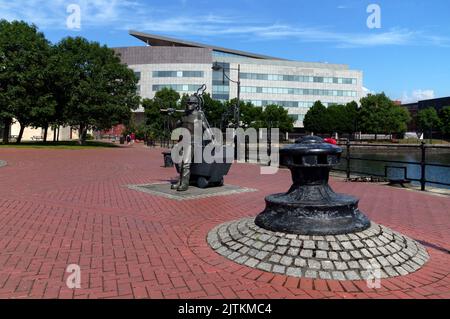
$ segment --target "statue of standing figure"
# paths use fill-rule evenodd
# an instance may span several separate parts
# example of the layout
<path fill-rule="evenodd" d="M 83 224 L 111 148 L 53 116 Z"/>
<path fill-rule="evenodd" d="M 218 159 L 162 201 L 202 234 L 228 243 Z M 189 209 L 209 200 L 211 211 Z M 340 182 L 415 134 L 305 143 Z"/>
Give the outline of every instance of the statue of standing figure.
<path fill-rule="evenodd" d="M 178 182 L 172 185 L 171 188 L 181 192 L 188 190 L 190 184 L 191 174 L 191 167 L 193 159 L 193 152 L 195 145 L 194 133 L 196 125 L 202 126 L 202 131 L 206 132 L 206 140 L 201 139 L 202 143 L 201 147 L 214 141 L 214 136 L 204 113 L 202 109 L 203 105 L 203 100 L 202 95 L 206 89 L 206 85 L 203 85 L 197 92 L 189 97 L 184 110 L 162 110 L 170 113 L 175 112 L 183 113 L 183 115 L 177 126 L 188 130 L 191 137 L 190 143 L 185 143 L 182 156 L 183 160 L 179 167 L 179 172 L 180 174 Z"/>

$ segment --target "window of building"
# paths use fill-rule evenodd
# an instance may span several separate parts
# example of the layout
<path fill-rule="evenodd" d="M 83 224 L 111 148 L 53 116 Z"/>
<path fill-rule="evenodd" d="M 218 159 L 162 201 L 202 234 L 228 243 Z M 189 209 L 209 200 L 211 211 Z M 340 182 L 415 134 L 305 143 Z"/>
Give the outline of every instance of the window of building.
<path fill-rule="evenodd" d="M 164 84 L 160 85 L 154 85 L 153 84 L 152 89 L 154 92 L 162 90 L 164 88 L 170 88 L 178 92 L 195 92 L 202 86 L 199 84 Z"/>
<path fill-rule="evenodd" d="M 204 77 L 204 72 L 202 71 L 153 71 L 152 76 L 155 78 L 200 78 Z"/>

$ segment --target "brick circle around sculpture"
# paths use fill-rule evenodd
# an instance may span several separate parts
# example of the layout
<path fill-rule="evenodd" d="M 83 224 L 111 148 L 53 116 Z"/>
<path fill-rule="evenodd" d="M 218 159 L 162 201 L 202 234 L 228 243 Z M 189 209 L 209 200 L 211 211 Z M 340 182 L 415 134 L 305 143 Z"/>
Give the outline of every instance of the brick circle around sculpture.
<path fill-rule="evenodd" d="M 342 235 L 324 236 L 310 236 L 289 234 L 269 231 L 256 225 L 252 217 L 221 224 L 210 231 L 207 237 L 208 244 L 219 254 L 239 264 L 264 271 L 288 276 L 341 281 L 396 277 L 410 274 L 420 269 L 428 260 L 429 256 L 426 250 L 422 245 L 411 239 L 390 229 L 372 222 L 370 228 L 361 232 Z"/>
<path fill-rule="evenodd" d="M 0 168 L 6 166 L 7 164 L 7 162 L 5 161 L 0 160 Z"/>

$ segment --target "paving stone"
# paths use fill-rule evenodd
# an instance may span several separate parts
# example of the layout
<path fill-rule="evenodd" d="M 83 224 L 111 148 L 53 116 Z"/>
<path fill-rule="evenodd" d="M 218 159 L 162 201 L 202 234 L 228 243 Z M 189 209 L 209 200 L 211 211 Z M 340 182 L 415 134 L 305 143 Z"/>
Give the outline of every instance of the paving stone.
<path fill-rule="evenodd" d="M 264 243 L 260 241 L 255 241 L 257 242 L 253 243 L 252 247 L 254 247 L 256 249 L 261 249 L 264 245 Z"/>
<path fill-rule="evenodd" d="M 315 249 L 315 242 L 310 240 L 305 240 L 303 243 L 303 248 L 306 249 Z"/>
<path fill-rule="evenodd" d="M 319 274 L 320 279 L 327 280 L 331 280 L 332 278 L 331 274 L 328 272 L 320 271 Z"/>
<path fill-rule="evenodd" d="M 352 240 L 352 244 L 358 249 L 360 249 L 366 246 L 359 240 L 354 240 L 353 242 Z"/>
<path fill-rule="evenodd" d="M 306 260 L 301 258 L 295 258 L 294 262 L 295 266 L 300 267 L 305 267 L 307 264 Z"/>
<path fill-rule="evenodd" d="M 268 241 L 271 237 L 270 235 L 266 234 L 262 234 L 259 238 L 259 240 L 264 242 Z"/>
<path fill-rule="evenodd" d="M 331 250 L 328 254 L 330 260 L 334 261 L 339 260 L 339 256 L 337 252 L 332 252 Z"/>
<path fill-rule="evenodd" d="M 260 263 L 255 267 L 264 271 L 270 272 L 272 269 L 272 265 L 268 263 L 262 262 Z"/>
<path fill-rule="evenodd" d="M 350 254 L 349 254 L 346 252 L 341 252 L 340 254 L 341 258 L 345 261 L 347 261 L 351 260 L 351 258 Z"/>
<path fill-rule="evenodd" d="M 316 253 L 316 258 L 321 259 L 328 259 L 328 253 L 325 251 L 317 250 Z"/>
<path fill-rule="evenodd" d="M 252 267 L 256 267 L 257 264 L 258 266 L 259 260 L 253 258 L 249 258 L 245 263 L 246 266 Z"/>
<path fill-rule="evenodd" d="M 393 267 L 383 267 L 383 270 L 390 276 L 394 277 L 399 275 L 394 269 Z"/>
<path fill-rule="evenodd" d="M 359 269 L 360 267 L 359 263 L 356 261 L 350 261 L 347 263 L 349 268 L 352 269 Z"/>
<path fill-rule="evenodd" d="M 306 270 L 305 273 L 305 277 L 308 278 L 317 278 L 317 271 L 311 270 Z"/>
<path fill-rule="evenodd" d="M 389 262 L 391 265 L 396 266 L 400 264 L 396 259 L 391 256 L 387 256 L 386 258 Z"/>
<path fill-rule="evenodd" d="M 347 263 L 343 262 L 334 262 L 335 266 L 336 269 L 339 270 L 347 270 L 348 268 L 348 267 Z"/>
<path fill-rule="evenodd" d="M 376 258 L 377 260 L 383 267 L 390 266 L 390 264 L 386 259 L 385 257 L 381 256 L 380 256 Z"/>
<path fill-rule="evenodd" d="M 285 274 L 286 272 L 286 267 L 284 266 L 279 265 L 275 265 L 274 264 L 272 272 L 273 271 L 275 273 Z"/>
<path fill-rule="evenodd" d="M 336 280 L 345 281 L 346 279 L 344 272 L 337 271 L 333 271 L 332 274 L 333 279 Z"/>
<path fill-rule="evenodd" d="M 286 246 L 280 246 L 276 248 L 275 251 L 277 253 L 281 255 L 285 254 L 288 249 L 288 247 Z"/>
<path fill-rule="evenodd" d="M 336 239 L 341 242 L 347 241 L 350 239 L 345 235 L 338 235 L 334 237 L 338 238 Z"/>
<path fill-rule="evenodd" d="M 342 249 L 340 245 L 336 242 L 330 242 L 331 248 L 334 251 L 341 251 Z"/>
<path fill-rule="evenodd" d="M 317 244 L 318 249 L 327 251 L 328 249 L 329 251 L 329 244 L 325 241 L 319 241 Z"/>
<path fill-rule="evenodd" d="M 291 239 L 291 244 L 289 244 L 293 247 L 299 247 L 297 248 L 301 247 L 302 243 L 302 241 L 297 239 L 293 239 L 292 241 Z"/>
<path fill-rule="evenodd" d="M 241 254 L 237 252 L 232 252 L 231 254 L 226 257 L 232 260 L 234 260 L 241 256 Z"/>
<path fill-rule="evenodd" d="M 234 260 L 236 263 L 243 264 L 249 259 L 249 257 L 244 255 L 245 256 L 241 256 L 237 258 Z"/>
<path fill-rule="evenodd" d="M 293 258 L 287 256 L 283 256 L 280 261 L 281 264 L 285 266 L 290 266 L 292 264 L 293 260 Z"/>
<path fill-rule="evenodd" d="M 255 256 L 255 257 L 260 260 L 262 260 L 266 258 L 269 254 L 269 252 L 261 251 Z"/>
<path fill-rule="evenodd" d="M 345 276 L 350 280 L 360 280 L 361 278 L 359 274 L 355 271 L 345 271 Z"/>
<path fill-rule="evenodd" d="M 349 253 L 351 254 L 353 258 L 358 259 L 363 258 L 362 254 L 358 251 L 357 250 L 353 250 Z"/>
<path fill-rule="evenodd" d="M 321 269 L 321 265 L 320 262 L 319 262 L 315 260 L 310 259 L 309 261 L 308 259 L 308 267 L 311 269 L 317 270 Z"/>
<path fill-rule="evenodd" d="M 286 274 L 287 276 L 298 277 L 302 277 L 302 270 L 300 268 L 296 268 L 290 267 L 288 269 L 287 267 Z"/>
<path fill-rule="evenodd" d="M 304 249 L 300 251 L 300 256 L 306 258 L 312 258 L 313 256 L 313 251 L 311 250 Z"/>
<path fill-rule="evenodd" d="M 334 265 L 333 262 L 329 261 L 322 261 L 321 263 L 322 269 L 327 270 L 332 270 L 334 269 Z"/>
<path fill-rule="evenodd" d="M 276 247 L 272 244 L 268 244 L 264 246 L 263 245 L 262 250 L 265 251 L 270 252 L 274 250 L 275 248 Z"/>
<path fill-rule="evenodd" d="M 365 240 L 364 241 L 364 242 L 368 247 L 373 248 L 377 246 L 371 239 L 367 239 Z"/>
<path fill-rule="evenodd" d="M 299 254 L 300 250 L 299 248 L 290 248 L 287 253 L 292 256 L 297 256 Z"/>
<path fill-rule="evenodd" d="M 260 251 L 261 250 L 254 249 L 250 249 L 247 254 L 248 255 L 253 256 L 251 257 L 255 257 Z"/>
<path fill-rule="evenodd" d="M 366 249 L 361 249 L 361 253 L 365 256 L 364 257 L 368 258 L 372 258 L 374 256 Z"/>
<path fill-rule="evenodd" d="M 276 244 L 278 245 L 276 246 L 287 246 L 290 242 L 290 240 L 286 238 L 281 238 L 281 240 L 280 238 Z"/>
<path fill-rule="evenodd" d="M 394 267 L 395 271 L 399 273 L 401 275 L 407 275 L 410 273 L 407 270 L 400 266 L 396 266 L 398 267 Z"/>
<path fill-rule="evenodd" d="M 281 262 L 280 261 L 282 257 L 283 256 L 276 254 L 274 254 L 270 256 L 269 261 L 275 263 Z"/>
<path fill-rule="evenodd" d="M 369 248 L 369 250 L 372 254 L 374 257 L 381 255 L 380 251 L 376 248 Z"/>
<path fill-rule="evenodd" d="M 341 246 L 345 249 L 347 250 L 351 250 L 354 249 L 354 248 L 351 242 L 347 241 L 343 242 L 341 242 Z"/>
<path fill-rule="evenodd" d="M 354 234 L 347 234 L 347 235 L 351 241 L 359 240 L 359 237 Z"/>

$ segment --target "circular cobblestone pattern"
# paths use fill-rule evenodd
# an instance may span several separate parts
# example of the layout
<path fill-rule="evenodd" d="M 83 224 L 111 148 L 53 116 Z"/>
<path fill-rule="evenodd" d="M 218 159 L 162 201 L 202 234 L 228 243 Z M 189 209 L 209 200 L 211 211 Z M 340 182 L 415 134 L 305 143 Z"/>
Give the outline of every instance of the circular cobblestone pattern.
<path fill-rule="evenodd" d="M 410 274 L 420 269 L 428 261 L 429 256 L 424 247 L 413 240 L 383 226 L 373 223 L 369 229 L 359 233 L 331 236 L 311 236 L 293 235 L 268 231 L 257 226 L 254 222 L 254 218 L 247 218 L 241 220 L 229 222 L 218 226 L 209 232 L 207 239 L 209 245 L 219 254 L 237 263 L 268 272 L 281 274 L 294 277 L 318 278 L 327 280 L 359 280 L 371 278 L 378 275 L 382 278 L 390 278 Z"/>

